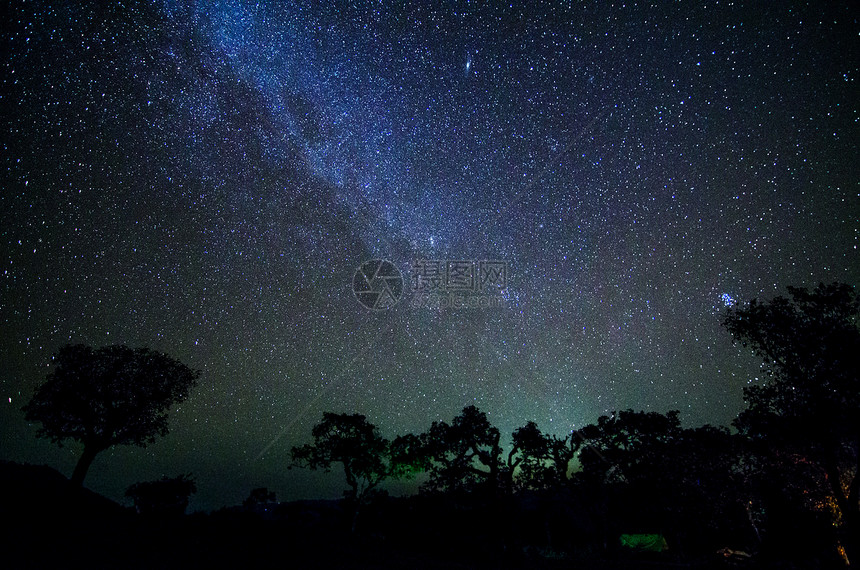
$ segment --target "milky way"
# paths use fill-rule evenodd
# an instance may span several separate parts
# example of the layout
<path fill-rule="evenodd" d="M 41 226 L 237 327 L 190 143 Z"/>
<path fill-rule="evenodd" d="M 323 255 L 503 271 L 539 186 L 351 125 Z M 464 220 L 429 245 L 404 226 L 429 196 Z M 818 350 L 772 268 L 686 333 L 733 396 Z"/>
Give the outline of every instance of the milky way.
<path fill-rule="evenodd" d="M 79 449 L 36 440 L 20 409 L 47 373 L 51 355 L 63 343 L 148 345 L 203 371 L 199 388 L 172 416 L 171 435 L 147 448 L 116 448 L 95 460 L 87 485 L 115 498 L 132 482 L 190 472 L 198 478 L 198 509 L 238 503 L 254 485 L 274 488 L 282 498 L 338 496 L 339 477 L 287 470 L 290 446 L 304 442 L 323 411 L 363 413 L 387 435 L 420 431 L 474 403 L 506 434 L 530 420 L 558 435 L 616 409 L 679 410 L 685 424 L 728 424 L 742 406 L 742 388 L 760 376 L 759 365 L 718 326 L 724 306 L 823 282 L 858 282 L 858 30 L 848 3 L 823 12 L 786 3 L 766 8 L 731 4 L 635 6 L 603 3 L 476 7 L 473 3 L 296 3 L 267 6 L 243 2 L 88 6 L 15 3 L 6 30 L 2 80 L 3 132 L 1 355 L 3 458 L 51 465 L 69 474 Z M 510 269 L 500 305 L 488 308 L 414 307 L 411 280 L 415 260 L 499 260 Z M 357 267 L 373 258 L 389 259 L 404 274 L 404 299 L 386 311 L 371 311 L 359 304 L 351 288 Z"/>

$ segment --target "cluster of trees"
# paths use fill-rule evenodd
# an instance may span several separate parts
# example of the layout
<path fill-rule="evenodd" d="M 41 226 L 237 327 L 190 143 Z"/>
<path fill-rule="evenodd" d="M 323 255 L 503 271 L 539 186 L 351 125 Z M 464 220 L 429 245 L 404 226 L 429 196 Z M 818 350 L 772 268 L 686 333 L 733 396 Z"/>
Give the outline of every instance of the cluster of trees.
<path fill-rule="evenodd" d="M 860 298 L 852 286 L 833 283 L 810 290 L 788 287 L 789 296 L 729 308 L 722 323 L 735 340 L 761 357 L 767 378 L 743 391 L 747 407 L 734 421 L 735 432 L 719 427 L 682 428 L 677 413 L 622 411 L 561 437 L 545 433 L 532 421 L 513 431 L 509 451 L 503 454 L 500 432 L 477 407 L 467 406 L 451 422 L 435 421 L 425 432 L 386 439 L 363 415 L 326 413 L 312 431 L 313 442 L 291 449 L 292 465 L 328 471 L 339 464 L 346 476 L 348 501 L 354 506 L 353 530 L 361 507 L 371 501 L 385 479 L 422 477 L 421 492 L 478 498 L 498 505 L 522 496 L 542 497 L 555 503 L 577 501 L 579 510 L 592 513 L 591 527 L 603 529 L 605 543 L 609 527 L 647 527 L 689 537 L 691 529 L 736 529 L 760 542 L 778 534 L 774 529 L 807 516 L 808 522 L 795 524 L 800 533 L 814 527 L 842 553 L 859 557 L 857 539 L 860 535 Z M 167 432 L 167 410 L 187 397 L 200 373 L 159 352 L 118 346 L 97 349 L 72 344 L 57 352 L 54 369 L 23 410 L 27 420 L 41 422 L 40 434 L 60 444 L 69 439 L 83 444 L 83 452 L 71 479 L 80 486 L 96 454 L 116 444 L 146 445 Z M 194 488 L 193 480 L 184 477 L 130 487 L 129 494 L 141 510 L 183 509 Z M 254 501 L 274 501 L 264 489 Z"/>
<path fill-rule="evenodd" d="M 725 429 L 708 426 L 692 429 L 682 429 L 677 411 L 662 413 L 627 410 L 605 417 L 562 438 L 542 432 L 533 421 L 511 433 L 512 448 L 505 454 L 502 450 L 499 431 L 476 406 L 467 406 L 451 422 L 435 421 L 426 432 L 385 439 L 363 415 L 325 413 L 322 421 L 313 428 L 314 442 L 292 449 L 293 465 L 329 471 L 337 465 L 343 469 L 349 488 L 344 494 L 353 508 L 353 530 L 359 509 L 371 502 L 380 483 L 387 478 L 411 478 L 422 472 L 421 492 L 496 501 L 525 494 L 556 499 L 567 490 L 587 495 L 589 506 L 598 514 L 597 527 L 622 526 L 657 529 L 714 528 L 726 523 L 747 527 L 749 536 L 760 532 L 751 505 L 754 498 L 751 451 L 742 437 Z"/>
<path fill-rule="evenodd" d="M 744 389 L 747 406 L 734 423 L 735 433 L 721 427 L 682 428 L 677 413 L 621 411 L 562 437 L 544 433 L 532 421 L 511 433 L 511 449 L 503 455 L 499 432 L 475 406 L 466 407 L 452 422 L 434 422 L 425 433 L 385 439 L 363 415 L 327 413 L 313 431 L 314 442 L 291 449 L 294 465 L 327 471 L 341 464 L 350 488 L 346 493 L 357 514 L 385 478 L 407 478 L 423 472 L 422 493 L 474 494 L 498 499 L 525 492 L 551 494 L 557 499 L 564 492 L 577 491 L 596 514 L 596 527 L 618 524 L 664 529 L 678 536 L 689 535 L 691 529 L 740 528 L 740 540 L 760 542 L 765 534 L 783 534 L 810 542 L 810 532 L 824 542 L 831 541 L 845 561 L 845 551 L 856 556 L 860 523 L 860 453 L 860 332 L 857 321 L 860 297 L 850 285 L 821 285 L 812 291 L 789 287 L 790 297 L 728 309 L 722 323 L 735 340 L 761 356 L 768 380 Z"/>

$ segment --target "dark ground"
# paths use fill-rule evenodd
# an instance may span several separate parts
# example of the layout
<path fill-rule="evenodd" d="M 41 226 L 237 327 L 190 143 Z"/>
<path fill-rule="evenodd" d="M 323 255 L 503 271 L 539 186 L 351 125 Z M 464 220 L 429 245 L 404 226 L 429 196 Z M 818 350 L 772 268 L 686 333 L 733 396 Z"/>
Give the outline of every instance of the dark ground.
<path fill-rule="evenodd" d="M 481 508 L 463 508 L 461 503 L 417 498 L 388 499 L 363 513 L 356 534 L 349 533 L 350 515 L 339 501 L 310 501 L 224 509 L 215 513 L 180 516 L 146 517 L 90 491 L 72 487 L 64 476 L 49 467 L 0 462 L 0 513 L 7 529 L 2 533 L 0 565 L 5 568 L 322 568 L 384 569 L 479 568 L 594 569 L 687 568 L 809 568 L 809 564 L 757 560 L 735 563 L 724 561 L 714 552 L 695 558 L 671 552 L 633 554 L 593 547 L 586 541 L 573 547 L 568 539 L 559 550 L 533 546 L 546 532 L 524 517 L 519 525 L 497 525 L 500 515 Z"/>

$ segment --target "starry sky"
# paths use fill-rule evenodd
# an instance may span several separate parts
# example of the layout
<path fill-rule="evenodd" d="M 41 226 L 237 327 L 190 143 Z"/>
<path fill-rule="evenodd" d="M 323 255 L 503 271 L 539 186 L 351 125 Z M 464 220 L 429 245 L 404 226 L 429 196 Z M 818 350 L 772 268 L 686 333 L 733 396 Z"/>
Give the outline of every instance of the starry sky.
<path fill-rule="evenodd" d="M 288 470 L 290 446 L 306 442 L 323 411 L 363 413 L 387 436 L 423 431 L 435 420 L 451 420 L 465 405 L 476 404 L 505 435 L 531 420 L 550 433 L 563 434 L 615 409 L 680 410 L 685 425 L 728 424 L 742 407 L 742 388 L 761 375 L 758 363 L 718 325 L 726 304 L 785 293 L 785 286 L 837 281 L 860 283 L 858 171 L 859 27 L 848 2 L 813 7 L 791 2 L 556 3 L 244 2 L 50 3 L 14 2 L 3 33 L 2 82 L 3 151 L 0 202 L 0 425 L 3 459 L 49 464 L 70 475 L 80 448 L 37 440 L 20 409 L 49 370 L 51 354 L 65 343 L 145 345 L 165 352 L 204 372 L 193 395 L 171 414 L 171 434 L 145 449 L 123 446 L 97 457 L 86 485 L 117 500 L 130 483 L 192 472 L 199 483 L 192 507 L 204 510 L 241 502 L 253 486 L 268 486 L 282 499 L 339 496 L 343 476 Z M 415 260 L 499 260 L 508 265 L 507 281 L 490 308 L 413 306 Z M 353 294 L 354 274 L 364 261 L 389 259 L 405 279 L 400 303 L 386 310 L 368 311 Z"/>

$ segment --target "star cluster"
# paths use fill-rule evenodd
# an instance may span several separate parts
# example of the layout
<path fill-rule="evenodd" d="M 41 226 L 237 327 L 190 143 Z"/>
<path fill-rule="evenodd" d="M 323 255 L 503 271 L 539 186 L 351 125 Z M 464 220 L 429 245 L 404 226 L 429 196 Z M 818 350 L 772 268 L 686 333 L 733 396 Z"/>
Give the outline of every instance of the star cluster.
<path fill-rule="evenodd" d="M 742 3 L 488 3 L 308 2 L 238 2 L 77 4 L 15 3 L 6 29 L 2 81 L 4 126 L 0 237 L 3 406 L 0 415 L 6 458 L 72 468 L 76 452 L 35 440 L 19 409 L 46 374 L 52 353 L 63 343 L 150 345 L 204 371 L 199 388 L 172 416 L 171 435 L 146 449 L 113 449 L 95 462 L 89 484 L 113 497 L 134 481 L 192 471 L 199 478 L 198 508 L 238 503 L 253 485 L 277 489 L 281 498 L 336 494 L 337 483 L 321 488 L 319 475 L 287 471 L 290 446 L 304 442 L 323 411 L 363 413 L 387 435 L 425 430 L 433 420 L 451 418 L 465 405 L 476 403 L 505 434 L 532 419 L 549 432 L 562 434 L 614 409 L 680 410 L 686 424 L 728 424 L 742 406 L 742 389 L 760 370 L 718 324 L 727 305 L 782 293 L 787 286 L 858 280 L 858 26 L 848 3 L 818 9 L 793 3 L 747 6 Z M 371 312 L 356 301 L 350 286 L 357 267 L 370 258 L 389 259 L 406 273 L 417 259 L 504 260 L 511 268 L 503 306 L 490 309 L 414 308 L 405 300 L 387 311 Z"/>

